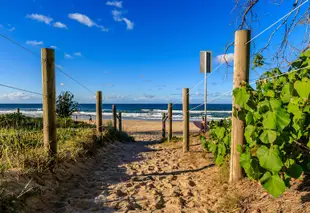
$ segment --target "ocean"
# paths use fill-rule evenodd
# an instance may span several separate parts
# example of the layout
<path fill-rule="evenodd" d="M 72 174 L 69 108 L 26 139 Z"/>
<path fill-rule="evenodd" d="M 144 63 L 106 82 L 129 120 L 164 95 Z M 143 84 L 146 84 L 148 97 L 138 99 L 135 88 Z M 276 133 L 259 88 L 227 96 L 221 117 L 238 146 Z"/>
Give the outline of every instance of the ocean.
<path fill-rule="evenodd" d="M 123 119 L 128 120 L 161 120 L 163 112 L 167 112 L 167 104 L 116 104 L 117 110 L 118 112 L 122 112 Z M 17 108 L 19 108 L 21 113 L 28 116 L 35 117 L 42 117 L 42 104 L 0 104 L 0 114 L 4 114 L 16 112 Z M 207 107 L 207 113 L 208 119 L 213 120 L 217 120 L 225 118 L 230 117 L 232 113 L 232 104 L 208 104 Z M 75 113 L 72 117 L 75 119 L 85 119 L 85 120 L 90 118 L 95 119 L 96 111 L 95 104 L 79 104 L 79 111 Z M 200 120 L 203 114 L 204 106 L 199 107 L 190 111 L 190 120 Z M 182 104 L 173 104 L 173 120 L 182 120 Z M 112 115 L 112 104 L 103 104 L 103 119 L 111 119 Z M 190 109 L 198 106 L 200 104 L 190 104 Z"/>

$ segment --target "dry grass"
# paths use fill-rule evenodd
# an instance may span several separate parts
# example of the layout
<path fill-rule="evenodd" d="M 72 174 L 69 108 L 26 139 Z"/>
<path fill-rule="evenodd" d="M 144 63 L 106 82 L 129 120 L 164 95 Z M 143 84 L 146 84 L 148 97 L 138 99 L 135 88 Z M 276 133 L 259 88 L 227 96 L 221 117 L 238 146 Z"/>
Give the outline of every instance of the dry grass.
<path fill-rule="evenodd" d="M 41 129 L 37 128 L 33 128 L 32 119 L 29 119 L 29 123 L 24 117 L 27 127 L 23 128 L 12 119 L 6 124 L 8 125 L 0 129 L 0 175 L 3 177 L 0 177 L 0 212 L 16 212 L 16 209 L 22 208 L 24 200 L 30 193 L 40 193 L 40 191 L 30 183 L 23 181 L 27 177 L 34 177 L 48 171 L 56 170 L 66 163 L 74 163 L 86 158 L 95 154 L 97 149 L 103 146 L 107 143 L 117 141 L 131 141 L 134 139 L 123 132 L 115 131 L 110 125 L 106 127 L 101 137 L 97 137 L 92 125 L 75 122 L 71 120 L 60 120 L 57 125 L 57 155 L 55 160 L 55 166 L 51 169 L 49 159 L 43 145 L 43 133 Z M 9 124 L 14 124 L 11 128 Z"/>

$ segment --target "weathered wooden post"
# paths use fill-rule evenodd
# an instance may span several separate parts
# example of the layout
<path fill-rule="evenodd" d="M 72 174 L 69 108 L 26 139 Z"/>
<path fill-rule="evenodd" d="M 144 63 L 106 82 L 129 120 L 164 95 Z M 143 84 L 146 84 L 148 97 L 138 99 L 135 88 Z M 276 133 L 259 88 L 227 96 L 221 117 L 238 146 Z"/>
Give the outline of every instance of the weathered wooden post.
<path fill-rule="evenodd" d="M 103 129 L 102 122 L 102 93 L 101 91 L 97 91 L 96 96 L 96 125 L 97 135 L 100 136 Z"/>
<path fill-rule="evenodd" d="M 173 117 L 172 108 L 172 103 L 169 103 L 168 106 L 168 118 L 169 122 L 168 129 L 168 141 L 170 142 L 172 138 L 172 115 Z"/>
<path fill-rule="evenodd" d="M 162 113 L 162 138 L 165 138 L 166 136 L 166 113 Z"/>
<path fill-rule="evenodd" d="M 42 79 L 42 90 L 43 98 L 42 96 L 43 104 L 43 126 L 44 142 L 44 146 L 48 154 L 52 166 L 54 165 L 55 159 L 57 152 L 56 128 L 56 100 L 55 77 L 54 49 L 44 48 L 41 49 Z"/>
<path fill-rule="evenodd" d="M 189 150 L 189 88 L 183 88 L 183 152 L 188 152 Z"/>
<path fill-rule="evenodd" d="M 249 78 L 250 53 L 250 43 L 246 43 L 250 40 L 250 30 L 240 30 L 235 32 L 235 39 L 234 62 L 234 78 L 233 87 L 234 89 L 240 87 L 240 82 L 244 81 L 248 82 Z M 230 171 L 230 180 L 229 178 L 230 183 L 234 182 L 242 178 L 243 174 L 242 169 L 240 165 L 240 154 L 237 150 L 239 145 L 243 146 L 244 142 L 244 135 L 245 123 L 241 120 L 236 117 L 232 116 L 232 131 L 231 148 Z M 235 99 L 233 98 L 233 111 L 235 107 L 238 108 L 239 106 L 235 104 Z"/>
<path fill-rule="evenodd" d="M 117 128 L 117 118 L 116 105 L 112 105 L 112 112 L 113 118 L 112 119 L 113 123 L 113 127 L 116 132 Z"/>
<path fill-rule="evenodd" d="M 118 113 L 119 123 L 119 132 L 122 132 L 122 116 L 121 112 Z"/>

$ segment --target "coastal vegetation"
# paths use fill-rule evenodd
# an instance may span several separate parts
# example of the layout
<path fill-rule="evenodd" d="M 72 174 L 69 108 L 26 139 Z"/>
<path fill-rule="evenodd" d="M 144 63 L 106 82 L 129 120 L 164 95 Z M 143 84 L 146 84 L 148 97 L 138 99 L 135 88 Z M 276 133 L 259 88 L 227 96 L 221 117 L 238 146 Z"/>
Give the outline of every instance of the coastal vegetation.
<path fill-rule="evenodd" d="M 235 89 L 233 93 L 237 106 L 234 107 L 233 115 L 244 121 L 246 125 L 244 135 L 246 143 L 242 146 L 238 147 L 240 154 L 240 163 L 248 178 L 259 181 L 268 192 L 275 197 L 280 196 L 290 184 L 291 179 L 300 179 L 303 173 L 309 171 L 310 149 L 310 98 L 310 71 L 309 67 L 310 63 L 310 49 L 300 55 L 298 59 L 292 63 L 290 69 L 285 73 L 281 72 L 279 68 L 276 68 L 263 74 L 260 79 L 256 81 L 256 89 L 252 88 L 248 83 L 243 82 L 240 88 Z M 229 158 L 230 150 L 231 124 L 230 120 L 211 122 L 209 138 L 201 137 L 202 146 L 213 153 L 217 165 L 221 166 L 225 158 Z"/>

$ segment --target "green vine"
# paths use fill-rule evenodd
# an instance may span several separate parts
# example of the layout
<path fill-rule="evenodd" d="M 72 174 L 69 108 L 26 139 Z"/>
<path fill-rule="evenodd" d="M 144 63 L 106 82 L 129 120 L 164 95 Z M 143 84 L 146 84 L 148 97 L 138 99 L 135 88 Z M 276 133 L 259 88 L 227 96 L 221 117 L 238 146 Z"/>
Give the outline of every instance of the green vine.
<path fill-rule="evenodd" d="M 248 178 L 260 181 L 263 186 L 269 193 L 275 197 L 280 196 L 290 184 L 290 180 L 300 178 L 303 172 L 310 170 L 310 138 L 309 134 L 310 130 L 310 68 L 310 50 L 304 53 L 292 64 L 288 74 L 284 74 L 277 68 L 271 71 L 265 72 L 257 82 L 255 91 L 251 86 L 246 83 L 242 83 L 240 88 L 235 89 L 233 92 L 235 103 L 239 106 L 233 109 L 233 115 L 244 121 L 246 125 L 244 134 L 246 141 L 244 145 L 237 148 L 241 154 L 240 159 L 240 163 L 244 170 Z M 218 146 L 222 146 L 223 140 L 219 138 L 217 133 L 221 127 L 211 126 L 210 135 L 211 140 L 219 140 L 212 143 Z M 208 150 L 216 150 L 215 148 L 211 149 L 213 145 L 207 145 Z M 230 132 L 229 126 L 225 132 Z"/>
<path fill-rule="evenodd" d="M 203 148 L 213 153 L 213 154 L 215 158 L 215 162 L 217 166 L 221 166 L 223 163 L 226 157 L 230 152 L 231 134 L 231 120 L 222 120 L 218 121 L 211 121 L 209 126 L 210 130 L 209 133 L 209 137 L 208 141 L 204 136 L 201 136 L 201 140 Z"/>

